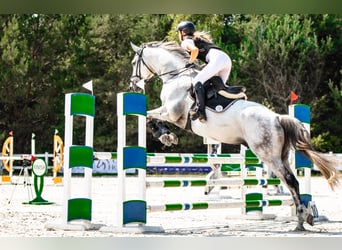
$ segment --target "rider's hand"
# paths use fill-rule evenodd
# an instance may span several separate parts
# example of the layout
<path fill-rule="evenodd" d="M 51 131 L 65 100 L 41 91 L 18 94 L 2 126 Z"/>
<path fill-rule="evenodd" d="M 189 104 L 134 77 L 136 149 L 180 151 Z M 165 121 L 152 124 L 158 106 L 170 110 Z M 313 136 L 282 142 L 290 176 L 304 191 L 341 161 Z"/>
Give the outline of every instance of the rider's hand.
<path fill-rule="evenodd" d="M 194 63 L 189 63 L 189 62 L 185 64 L 185 68 L 193 68 L 195 66 Z"/>

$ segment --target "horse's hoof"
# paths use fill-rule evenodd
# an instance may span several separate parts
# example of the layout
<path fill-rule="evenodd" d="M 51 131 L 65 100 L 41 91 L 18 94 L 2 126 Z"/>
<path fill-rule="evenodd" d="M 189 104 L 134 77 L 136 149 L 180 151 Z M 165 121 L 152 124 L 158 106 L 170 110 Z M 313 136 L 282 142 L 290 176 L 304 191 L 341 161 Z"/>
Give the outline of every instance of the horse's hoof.
<path fill-rule="evenodd" d="M 298 225 L 295 229 L 294 231 L 306 231 L 306 230 L 303 225 Z"/>
<path fill-rule="evenodd" d="M 173 134 L 164 134 L 159 137 L 160 142 L 161 142 L 166 146 L 172 146 L 172 144 L 177 144 L 178 142 L 178 138 L 175 134 L 171 133 Z"/>
<path fill-rule="evenodd" d="M 314 226 L 314 219 L 313 215 L 309 214 L 307 218 L 306 217 L 306 221 L 309 225 Z"/>
<path fill-rule="evenodd" d="M 177 145 L 178 143 L 178 137 L 173 133 L 172 133 L 169 135 L 171 139 L 169 140 L 172 141 L 172 144 Z"/>
<path fill-rule="evenodd" d="M 159 137 L 159 141 L 166 146 L 171 146 L 172 144 L 169 139 L 168 135 L 162 135 Z"/>

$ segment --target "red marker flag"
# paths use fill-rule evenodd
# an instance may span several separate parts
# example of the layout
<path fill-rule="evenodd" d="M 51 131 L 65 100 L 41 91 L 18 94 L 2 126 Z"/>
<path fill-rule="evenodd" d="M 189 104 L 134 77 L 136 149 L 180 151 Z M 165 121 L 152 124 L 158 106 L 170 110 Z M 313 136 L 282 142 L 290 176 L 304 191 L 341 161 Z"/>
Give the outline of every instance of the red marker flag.
<path fill-rule="evenodd" d="M 291 90 L 290 101 L 290 105 L 291 105 L 294 103 L 292 102 L 298 99 L 298 97 L 293 90 L 292 92 Z"/>

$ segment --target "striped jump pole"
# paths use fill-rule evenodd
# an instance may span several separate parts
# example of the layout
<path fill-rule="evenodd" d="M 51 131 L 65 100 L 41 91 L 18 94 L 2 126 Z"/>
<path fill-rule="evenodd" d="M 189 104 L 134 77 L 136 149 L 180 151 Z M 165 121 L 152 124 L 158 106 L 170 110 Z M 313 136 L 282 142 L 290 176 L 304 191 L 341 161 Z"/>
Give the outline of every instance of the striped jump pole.
<path fill-rule="evenodd" d="M 211 180 L 205 179 L 183 180 L 168 180 L 146 181 L 146 188 L 152 188 L 181 187 L 189 187 L 210 186 L 223 186 L 227 185 L 236 186 L 245 186 L 268 185 L 277 185 L 281 184 L 280 179 L 276 178 L 258 179 L 252 179 L 232 178 L 224 178 L 220 179 L 209 179 Z"/>
<path fill-rule="evenodd" d="M 234 164 L 246 164 L 244 163 L 253 164 L 260 164 L 259 160 L 254 157 L 249 157 L 233 156 L 229 154 L 210 154 L 212 155 L 204 154 L 180 155 L 160 155 L 153 153 L 147 153 L 147 163 L 150 164 L 207 164 L 223 164 L 227 163 Z"/>
<path fill-rule="evenodd" d="M 93 158 L 93 137 L 94 127 L 95 105 L 95 96 L 85 93 L 70 93 L 65 95 L 65 136 L 64 141 L 65 145 L 64 158 L 63 181 L 64 195 L 63 201 L 62 224 L 54 225 L 46 225 L 47 228 L 69 230 L 83 230 L 90 229 L 94 226 L 91 224 L 92 216 L 91 181 L 92 176 Z M 75 116 L 81 116 L 85 117 L 85 145 L 73 145 L 73 121 Z M 73 184 L 72 171 L 73 167 L 80 167 L 84 168 L 83 185 L 77 185 L 77 189 Z M 75 188 L 72 191 L 72 186 Z"/>
<path fill-rule="evenodd" d="M 147 211 L 150 212 L 173 211 L 198 210 L 209 209 L 239 208 L 246 208 L 244 209 L 259 208 L 273 206 L 293 206 L 293 200 L 287 200 L 273 199 L 271 200 L 250 200 L 243 202 L 244 201 L 228 202 L 205 202 L 183 203 L 172 203 L 160 205 L 147 205 Z"/>

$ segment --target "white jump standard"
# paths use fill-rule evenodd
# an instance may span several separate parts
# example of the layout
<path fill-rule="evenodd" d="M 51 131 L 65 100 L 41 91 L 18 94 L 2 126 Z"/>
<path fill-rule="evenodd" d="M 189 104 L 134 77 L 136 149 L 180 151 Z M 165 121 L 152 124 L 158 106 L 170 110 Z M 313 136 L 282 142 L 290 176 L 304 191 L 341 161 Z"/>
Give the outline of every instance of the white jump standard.
<path fill-rule="evenodd" d="M 135 93 L 119 93 L 117 96 L 118 138 L 117 157 L 118 177 L 118 195 L 117 228 L 104 227 L 100 230 L 107 231 L 117 230 L 121 231 L 126 230 L 132 230 L 140 232 L 161 232 L 163 231 L 162 227 L 146 226 L 146 213 L 147 209 L 146 198 L 146 184 L 145 180 L 146 176 L 147 157 L 146 152 L 146 109 L 147 111 L 146 95 Z M 126 200 L 126 184 L 125 180 L 126 176 L 126 170 L 130 169 L 134 168 L 138 169 L 139 185 L 138 189 L 139 191 L 138 198 L 133 200 Z M 138 116 L 138 145 L 134 146 L 130 146 L 126 145 L 126 116 L 133 115 Z M 138 223 L 138 227 L 129 227 L 129 223 Z"/>
<path fill-rule="evenodd" d="M 91 182 L 92 175 L 93 159 L 94 152 L 93 147 L 94 116 L 95 114 L 95 96 L 83 93 L 71 93 L 65 95 L 65 132 L 64 171 L 64 178 L 63 176 L 64 192 L 62 222 L 61 224 L 49 224 L 45 227 L 51 229 L 76 230 L 84 230 L 97 228 L 100 226 L 98 225 L 91 224 L 92 216 Z M 85 116 L 86 121 L 85 128 L 85 145 L 73 145 L 73 116 Z M 76 187 L 83 192 L 83 197 L 76 197 L 71 187 L 72 181 L 72 167 L 84 167 L 84 175 L 83 179 L 84 185 Z"/>

